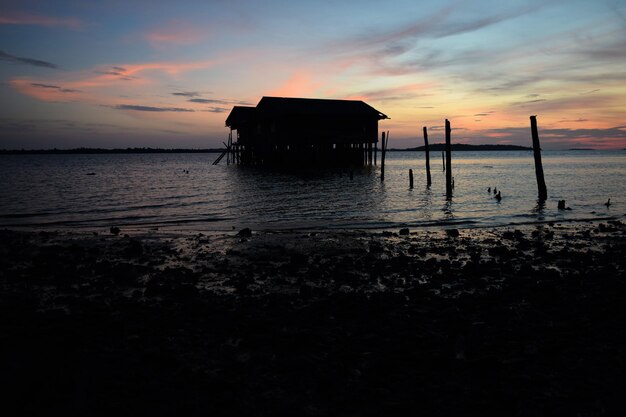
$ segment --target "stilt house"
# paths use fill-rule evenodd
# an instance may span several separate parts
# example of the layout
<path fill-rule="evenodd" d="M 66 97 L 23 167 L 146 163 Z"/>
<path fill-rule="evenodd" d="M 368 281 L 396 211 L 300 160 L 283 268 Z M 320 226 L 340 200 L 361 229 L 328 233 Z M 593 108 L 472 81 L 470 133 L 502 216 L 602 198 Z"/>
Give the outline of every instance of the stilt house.
<path fill-rule="evenodd" d="M 389 117 L 362 101 L 297 98 L 263 97 L 256 107 L 234 106 L 226 121 L 226 125 L 230 130 L 228 147 L 232 155 L 231 159 L 237 163 L 249 165 L 297 166 L 304 165 L 339 166 L 358 166 L 372 164 L 373 154 L 377 150 L 378 134 L 378 121 Z"/>

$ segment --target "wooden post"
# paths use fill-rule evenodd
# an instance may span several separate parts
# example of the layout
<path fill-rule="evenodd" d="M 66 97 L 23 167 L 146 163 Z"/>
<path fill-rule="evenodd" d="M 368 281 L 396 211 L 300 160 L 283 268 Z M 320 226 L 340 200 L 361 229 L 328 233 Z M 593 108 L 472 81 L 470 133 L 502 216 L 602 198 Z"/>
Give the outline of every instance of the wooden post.
<path fill-rule="evenodd" d="M 536 176 L 538 188 L 538 198 L 543 201 L 547 199 L 547 190 L 545 182 L 542 164 L 540 143 L 538 133 L 536 116 L 530 116 L 533 147 L 535 167 Z"/>
<path fill-rule="evenodd" d="M 443 170 L 444 172 L 446 168 L 445 166 L 445 162 L 444 151 L 442 151 L 442 160 Z"/>
<path fill-rule="evenodd" d="M 232 138 L 232 129 L 231 129 L 229 134 L 226 146 L 226 150 L 227 154 L 226 153 L 227 159 L 227 165 L 231 164 L 230 163 L 230 145 Z"/>
<path fill-rule="evenodd" d="M 374 165 L 377 165 L 377 157 L 378 149 L 378 145 L 376 142 L 374 145 Z"/>
<path fill-rule="evenodd" d="M 445 143 L 446 165 L 446 193 L 447 197 L 452 197 L 452 180 L 451 157 L 451 131 L 449 119 L 445 119 Z"/>
<path fill-rule="evenodd" d="M 410 189 L 413 189 L 414 182 L 413 175 L 413 170 L 411 169 L 409 169 L 409 185 Z"/>
<path fill-rule="evenodd" d="M 425 161 L 426 165 L 427 183 L 427 187 L 431 187 L 431 178 L 430 167 L 429 152 L 429 148 L 427 131 L 427 127 L 423 126 L 423 132 L 425 148 Z"/>
<path fill-rule="evenodd" d="M 384 163 L 386 159 L 386 155 L 388 148 L 389 135 L 389 131 L 387 131 L 384 140 L 384 145 L 382 157 L 382 164 L 384 167 Z"/>
<path fill-rule="evenodd" d="M 360 146 L 361 153 L 362 165 L 367 165 L 367 144 L 365 143 L 361 143 Z"/>
<path fill-rule="evenodd" d="M 232 128 L 231 131 L 229 135 L 229 144 L 228 142 L 230 152 L 229 153 L 230 158 L 229 158 L 231 163 L 234 163 L 234 157 L 232 143 L 233 143 L 232 136 Z"/>
<path fill-rule="evenodd" d="M 381 182 L 385 180 L 384 179 L 385 171 L 384 172 L 385 166 L 384 167 L 385 162 L 385 158 L 386 138 L 385 132 L 382 133 L 381 154 Z"/>

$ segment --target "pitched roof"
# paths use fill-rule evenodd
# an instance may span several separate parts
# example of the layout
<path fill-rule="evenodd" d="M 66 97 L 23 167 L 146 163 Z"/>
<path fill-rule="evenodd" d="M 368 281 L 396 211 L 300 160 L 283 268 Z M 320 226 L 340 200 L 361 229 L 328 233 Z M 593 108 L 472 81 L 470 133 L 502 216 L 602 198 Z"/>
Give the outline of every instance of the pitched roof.
<path fill-rule="evenodd" d="M 236 129 L 240 126 L 248 123 L 253 120 L 256 113 L 256 107 L 240 106 L 234 106 L 231 112 L 226 120 L 225 124 L 230 127 Z"/>
<path fill-rule="evenodd" d="M 338 115 L 343 116 L 360 115 L 358 116 L 368 115 L 376 117 L 379 119 L 387 119 L 387 116 L 360 100 L 346 100 L 324 99 L 272 97 L 263 97 L 257 105 L 257 109 L 263 114 L 317 115 Z"/>

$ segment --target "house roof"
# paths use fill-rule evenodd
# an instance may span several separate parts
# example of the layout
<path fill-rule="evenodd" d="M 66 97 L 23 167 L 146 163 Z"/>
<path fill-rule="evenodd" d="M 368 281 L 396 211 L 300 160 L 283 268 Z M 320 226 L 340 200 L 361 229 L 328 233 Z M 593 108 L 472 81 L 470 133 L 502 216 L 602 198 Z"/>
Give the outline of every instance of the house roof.
<path fill-rule="evenodd" d="M 240 126 L 248 123 L 253 120 L 256 114 L 256 107 L 240 106 L 234 106 L 225 123 L 227 127 L 228 126 L 234 129 L 236 129 Z"/>
<path fill-rule="evenodd" d="M 318 115 L 335 115 L 346 116 L 357 115 L 361 116 L 366 115 L 376 117 L 379 119 L 387 119 L 387 116 L 360 100 L 346 100 L 324 99 L 300 98 L 270 97 L 263 97 L 257 105 L 257 109 L 264 114 Z"/>
<path fill-rule="evenodd" d="M 387 116 L 362 101 L 356 100 L 344 100 L 301 98 L 269 97 L 263 97 L 259 102 L 256 107 L 234 106 L 226 121 L 226 126 L 236 129 L 241 126 L 246 124 L 258 117 L 278 115 L 306 115 L 329 116 L 368 116 L 377 118 L 379 120 L 389 118 Z"/>

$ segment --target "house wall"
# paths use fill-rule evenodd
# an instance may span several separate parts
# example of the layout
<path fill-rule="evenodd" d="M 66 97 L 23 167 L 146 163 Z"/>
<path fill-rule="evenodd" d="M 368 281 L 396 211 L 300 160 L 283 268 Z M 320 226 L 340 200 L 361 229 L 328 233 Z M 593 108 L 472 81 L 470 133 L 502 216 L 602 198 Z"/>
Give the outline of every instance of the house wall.
<path fill-rule="evenodd" d="M 251 126 L 239 126 L 235 140 L 243 164 L 280 166 L 287 165 L 330 165 L 357 166 L 372 163 L 372 145 L 378 142 L 378 118 L 358 116 L 349 117 L 343 116 L 293 116 L 261 117 Z"/>
<path fill-rule="evenodd" d="M 374 143 L 377 138 L 377 120 L 360 117 L 349 118 L 345 117 L 302 117 L 294 116 L 265 121 L 265 130 L 268 134 L 267 138 L 271 143 L 282 144 L 337 144 L 360 143 Z"/>

